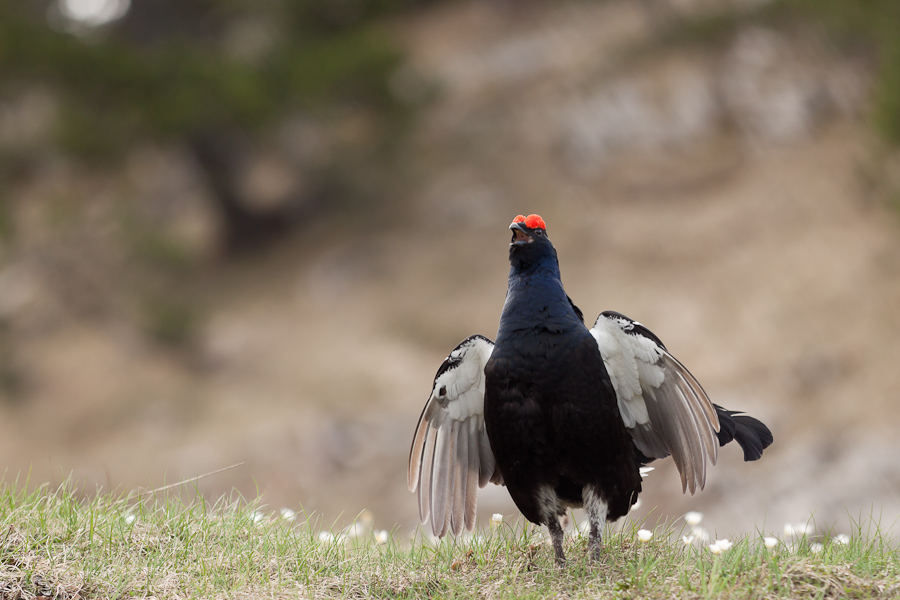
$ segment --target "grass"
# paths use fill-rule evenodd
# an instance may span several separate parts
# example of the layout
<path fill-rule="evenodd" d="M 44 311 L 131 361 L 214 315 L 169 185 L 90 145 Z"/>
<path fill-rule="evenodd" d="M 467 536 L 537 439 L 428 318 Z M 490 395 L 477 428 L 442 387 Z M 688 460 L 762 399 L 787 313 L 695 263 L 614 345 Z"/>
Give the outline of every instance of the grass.
<path fill-rule="evenodd" d="M 823 539 L 811 544 L 804 536 L 794 548 L 782 542 L 768 550 L 757 535 L 734 541 L 734 546 L 715 556 L 706 546 L 684 545 L 677 530 L 658 528 L 649 542 L 639 541 L 636 526 L 606 536 L 604 559 L 594 565 L 586 560 L 586 541 L 577 535 L 566 540 L 569 566 L 561 570 L 554 566 L 552 552 L 539 529 L 506 523 L 463 540 L 434 543 L 392 537 L 380 544 L 371 532 L 356 539 L 320 532 L 312 521 L 264 513 L 256 503 L 232 498 L 209 504 L 200 499 L 188 502 L 168 497 L 131 498 L 101 493 L 83 500 L 68 483 L 55 490 L 45 487 L 28 492 L 10 486 L 0 489 L 0 595 L 3 599 L 58 598 L 294 598 L 543 597 L 604 598 L 859 598 L 900 596 L 900 564 L 897 549 L 878 531 L 868 535 L 859 527 L 846 544 Z"/>

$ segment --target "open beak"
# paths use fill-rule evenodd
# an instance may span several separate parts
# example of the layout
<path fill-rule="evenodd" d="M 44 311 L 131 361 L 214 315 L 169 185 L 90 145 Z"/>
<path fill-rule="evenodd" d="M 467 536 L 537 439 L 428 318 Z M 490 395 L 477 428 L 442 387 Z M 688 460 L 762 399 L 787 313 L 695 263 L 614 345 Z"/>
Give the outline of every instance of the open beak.
<path fill-rule="evenodd" d="M 509 226 L 513 233 L 510 245 L 521 245 L 534 242 L 534 239 L 525 226 L 521 223 L 514 223 Z"/>

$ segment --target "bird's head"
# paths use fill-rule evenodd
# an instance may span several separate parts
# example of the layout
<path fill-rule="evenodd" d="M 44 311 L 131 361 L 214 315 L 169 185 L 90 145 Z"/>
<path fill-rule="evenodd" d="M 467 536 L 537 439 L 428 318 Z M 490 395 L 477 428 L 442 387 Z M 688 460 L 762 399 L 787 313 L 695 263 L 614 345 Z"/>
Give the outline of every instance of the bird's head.
<path fill-rule="evenodd" d="M 537 213 L 527 216 L 517 215 L 509 227 L 512 233 L 509 252 L 511 265 L 518 268 L 526 268 L 550 259 L 555 263 L 556 259 L 556 252 L 546 233 L 546 226 L 544 221 Z"/>

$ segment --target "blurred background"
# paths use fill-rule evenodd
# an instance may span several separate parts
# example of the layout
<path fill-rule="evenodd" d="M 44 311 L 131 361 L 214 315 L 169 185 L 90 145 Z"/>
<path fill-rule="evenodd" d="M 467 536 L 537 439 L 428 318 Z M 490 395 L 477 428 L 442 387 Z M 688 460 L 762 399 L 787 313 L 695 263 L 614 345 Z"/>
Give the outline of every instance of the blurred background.
<path fill-rule="evenodd" d="M 747 411 L 769 424 L 777 440 L 759 463 L 742 464 L 738 448 L 726 447 L 702 494 L 684 497 L 674 467 L 663 463 L 646 481 L 640 516 L 671 518 L 696 508 L 719 534 L 768 530 L 813 517 L 821 528 L 875 514 L 887 526 L 900 516 L 900 218 L 900 2 L 880 0 L 530 0 L 0 0 L 0 457 L 6 484 L 58 484 L 71 476 L 84 490 L 153 488 L 242 462 L 242 466 L 200 480 L 195 490 L 212 500 L 235 489 L 275 510 L 301 508 L 343 525 L 368 508 L 378 527 L 410 532 L 417 522 L 416 504 L 404 481 L 409 442 L 438 365 L 460 339 L 475 332 L 494 337 L 506 289 L 508 225 L 515 214 L 541 213 L 559 253 L 566 289 L 591 321 L 601 310 L 616 309 L 646 324 L 692 370 L 718 404 Z M 517 514 L 504 489 L 482 491 L 479 514 Z"/>

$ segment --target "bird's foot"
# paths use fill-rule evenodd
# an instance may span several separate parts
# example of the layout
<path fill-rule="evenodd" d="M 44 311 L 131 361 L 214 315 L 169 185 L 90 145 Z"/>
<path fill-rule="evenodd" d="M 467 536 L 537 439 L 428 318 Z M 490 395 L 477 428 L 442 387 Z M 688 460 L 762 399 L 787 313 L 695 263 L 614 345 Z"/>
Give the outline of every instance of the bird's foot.
<path fill-rule="evenodd" d="M 564 531 L 555 515 L 548 520 L 548 528 L 550 532 L 551 539 L 555 554 L 557 567 L 561 568 L 565 567 L 567 563 L 563 549 Z"/>
<path fill-rule="evenodd" d="M 591 559 L 592 561 L 596 562 L 600 561 L 602 553 L 602 544 L 600 539 L 599 539 L 589 541 L 589 547 Z"/>

